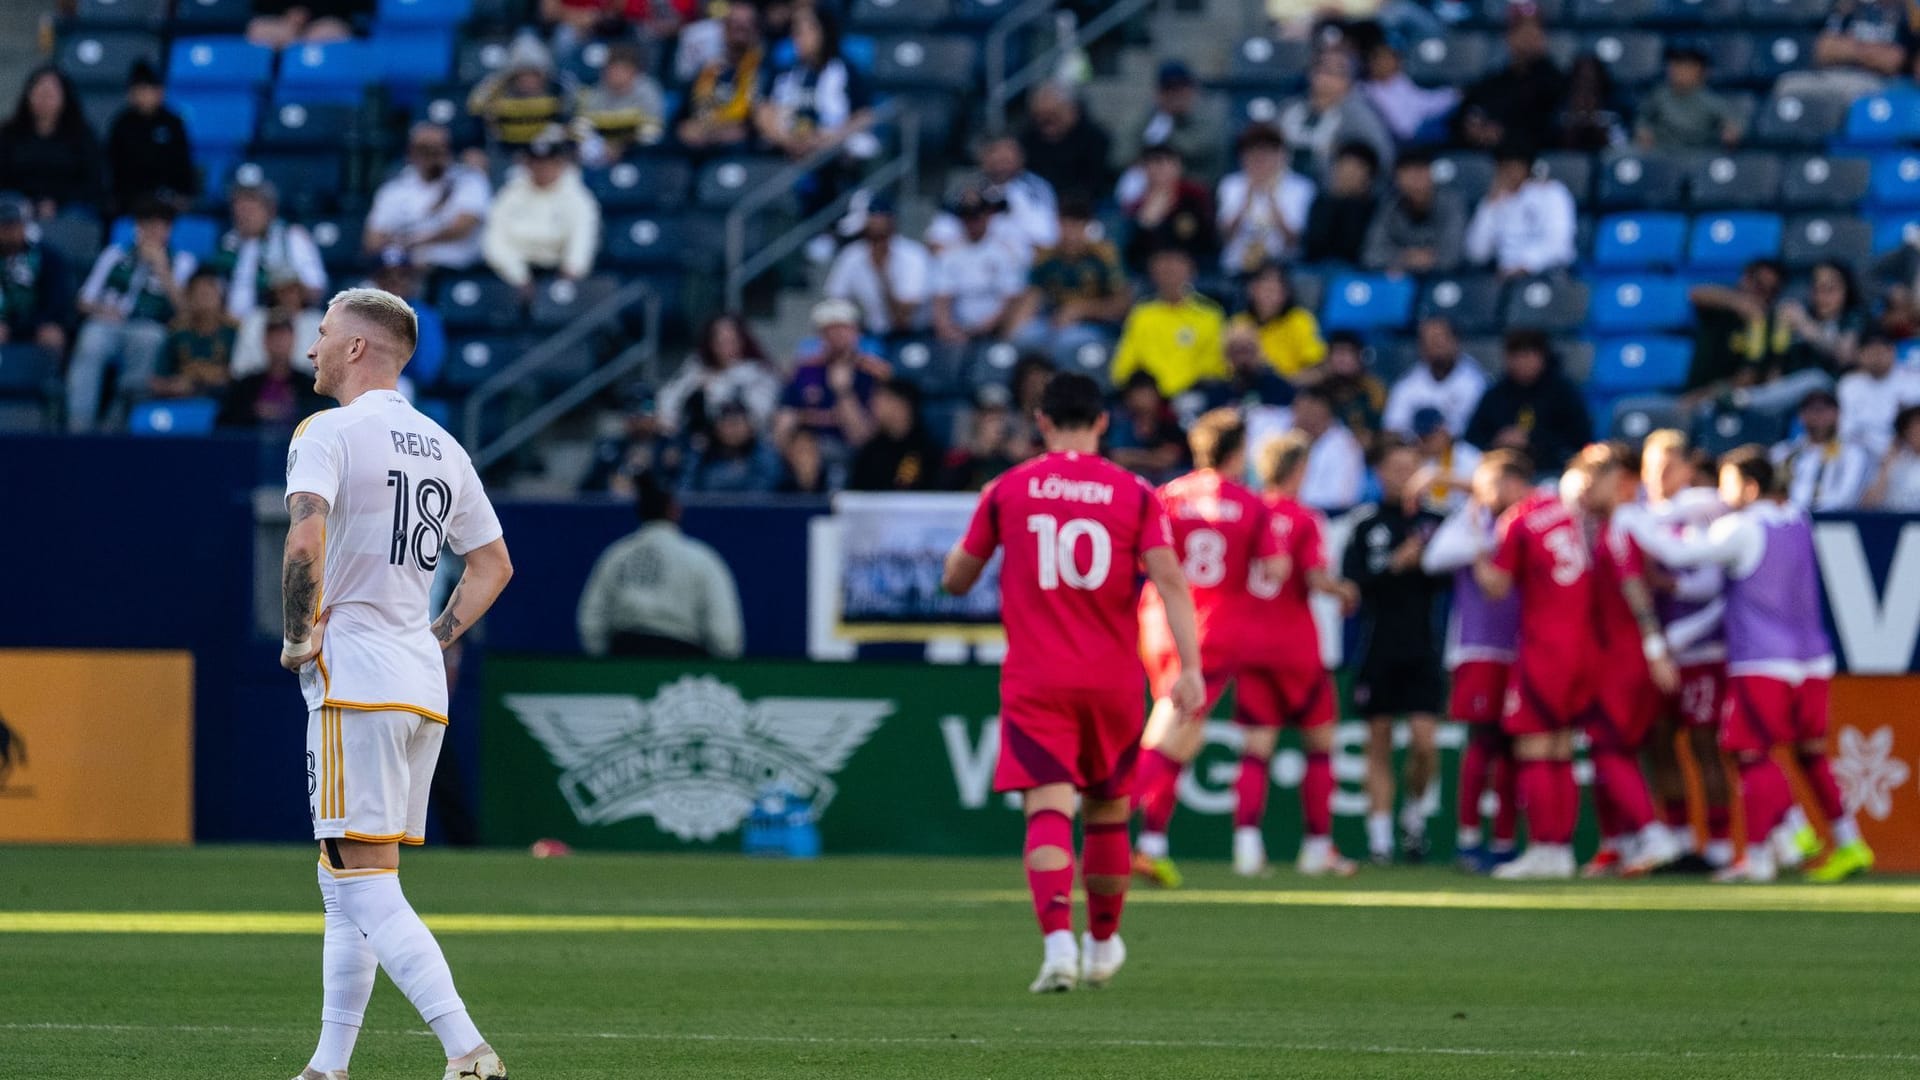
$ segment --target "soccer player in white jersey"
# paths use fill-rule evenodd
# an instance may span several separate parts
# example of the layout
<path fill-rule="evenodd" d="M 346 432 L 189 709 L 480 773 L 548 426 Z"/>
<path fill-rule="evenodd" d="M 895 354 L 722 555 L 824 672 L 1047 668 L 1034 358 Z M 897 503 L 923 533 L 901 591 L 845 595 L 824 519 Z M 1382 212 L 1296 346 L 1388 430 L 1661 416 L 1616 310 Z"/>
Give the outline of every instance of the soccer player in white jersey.
<path fill-rule="evenodd" d="M 352 289 L 333 297 L 311 350 L 317 392 L 341 403 L 299 425 L 287 458 L 287 499 L 291 520 L 283 561 L 284 640 L 281 664 L 298 675 L 308 705 L 307 760 L 314 837 L 320 842 L 319 881 L 325 915 L 322 1028 L 317 1050 L 298 1080 L 344 1080 L 378 967 L 383 968 L 441 1040 L 448 1061 L 443 1080 L 493 1080 L 508 1072 L 469 1018 L 439 945 L 404 897 L 398 878 L 398 846 L 423 843 L 429 787 L 446 724 L 447 688 L 441 653 L 489 609 L 513 573 L 499 523 L 468 455 L 446 431 L 418 412 L 394 389 L 417 343 L 416 315 L 400 297 L 373 289 Z M 429 622 L 428 592 L 443 546 L 465 557 L 465 570 L 444 611 Z"/>

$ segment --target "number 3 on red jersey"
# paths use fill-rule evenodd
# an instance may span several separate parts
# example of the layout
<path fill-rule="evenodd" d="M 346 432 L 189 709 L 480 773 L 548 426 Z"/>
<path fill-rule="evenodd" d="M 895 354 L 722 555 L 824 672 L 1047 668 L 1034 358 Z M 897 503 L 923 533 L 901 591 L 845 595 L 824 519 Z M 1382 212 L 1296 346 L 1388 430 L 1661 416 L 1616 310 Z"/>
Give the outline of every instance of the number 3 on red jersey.
<path fill-rule="evenodd" d="M 1063 583 L 1069 588 L 1081 590 L 1097 590 L 1105 583 L 1110 573 L 1112 557 L 1112 539 L 1104 525 L 1091 519 L 1073 518 L 1063 523 L 1051 514 L 1034 514 L 1027 518 L 1027 530 L 1037 537 L 1039 553 L 1037 565 L 1040 588 L 1050 591 L 1058 589 Z M 1084 571 L 1079 564 L 1078 547 L 1083 538 L 1089 541 L 1091 559 Z"/>

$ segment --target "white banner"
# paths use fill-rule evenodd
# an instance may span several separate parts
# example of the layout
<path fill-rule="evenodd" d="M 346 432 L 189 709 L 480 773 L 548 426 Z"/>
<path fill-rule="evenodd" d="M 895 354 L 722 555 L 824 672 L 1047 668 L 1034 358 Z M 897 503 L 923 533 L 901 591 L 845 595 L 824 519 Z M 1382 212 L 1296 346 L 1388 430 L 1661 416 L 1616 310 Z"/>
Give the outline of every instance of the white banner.
<path fill-rule="evenodd" d="M 855 640 L 911 642 L 960 636 L 999 637 L 999 557 L 989 565 L 980 583 L 965 597 L 949 597 L 939 587 L 946 554 L 964 534 L 979 496 L 972 493 L 842 493 L 833 499 L 833 519 L 838 535 L 838 572 L 835 579 L 838 635 Z"/>

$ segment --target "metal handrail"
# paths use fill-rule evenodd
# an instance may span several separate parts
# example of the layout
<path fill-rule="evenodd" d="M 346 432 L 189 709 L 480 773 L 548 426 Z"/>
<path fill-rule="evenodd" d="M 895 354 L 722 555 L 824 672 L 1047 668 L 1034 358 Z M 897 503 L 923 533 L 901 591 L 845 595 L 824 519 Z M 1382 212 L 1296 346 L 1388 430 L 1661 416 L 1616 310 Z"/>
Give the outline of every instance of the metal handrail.
<path fill-rule="evenodd" d="M 463 413 L 463 441 L 478 467 L 484 467 L 519 444 L 489 456 L 485 453 L 500 442 L 482 447 L 482 427 L 484 407 L 492 400 L 546 368 L 564 359 L 590 336 L 620 317 L 621 313 L 644 298 L 653 297 L 653 291 L 645 281 L 633 281 L 625 284 L 548 338 L 534 346 L 509 365 L 484 381 L 470 393 Z M 657 343 L 658 318 L 656 297 L 649 316 L 648 337 Z"/>
<path fill-rule="evenodd" d="M 1006 130 L 1008 104 L 1017 96 L 1047 77 L 1068 48 L 1082 49 L 1132 18 L 1142 10 L 1155 6 L 1158 0 L 1115 0 L 1104 11 L 1076 30 L 1070 47 L 1055 42 L 1010 76 L 1004 72 L 1004 55 L 1000 60 L 999 78 L 994 78 L 993 53 L 989 53 L 989 62 L 986 110 L 986 126 L 991 133 L 998 134 Z M 1012 20 L 1011 14 L 1003 22 Z"/>
<path fill-rule="evenodd" d="M 857 185 L 779 236 L 759 245 L 751 257 L 746 253 L 748 224 L 753 214 L 789 195 L 800 181 L 840 155 L 844 141 L 817 150 L 789 164 L 735 202 L 725 221 L 725 295 L 728 310 L 740 311 L 747 285 L 790 255 L 844 213 L 855 192 L 898 186 L 907 191 L 917 184 L 919 116 L 905 109 L 902 100 L 895 98 L 875 107 L 868 129 L 898 120 L 901 141 L 898 153 L 862 178 Z"/>
<path fill-rule="evenodd" d="M 993 23 L 985 40 L 984 70 L 986 78 L 986 86 L 990 95 L 995 87 L 1003 85 L 1007 80 L 1008 45 L 1014 34 L 1053 13 L 1057 7 L 1057 0 L 1026 0 Z M 1003 128 L 1005 116 L 1002 108 L 998 125 L 990 128 L 996 134 Z"/>

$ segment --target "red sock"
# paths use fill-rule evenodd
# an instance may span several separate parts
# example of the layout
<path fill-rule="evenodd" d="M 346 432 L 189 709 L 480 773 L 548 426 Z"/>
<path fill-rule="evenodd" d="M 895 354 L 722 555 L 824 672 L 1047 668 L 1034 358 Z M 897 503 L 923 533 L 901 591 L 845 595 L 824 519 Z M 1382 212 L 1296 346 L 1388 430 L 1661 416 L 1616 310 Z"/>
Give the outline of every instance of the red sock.
<path fill-rule="evenodd" d="M 1528 825 L 1530 840 L 1535 843 L 1554 843 L 1557 795 L 1554 789 L 1553 762 L 1534 760 L 1522 760 L 1517 762 L 1519 800 Z"/>
<path fill-rule="evenodd" d="M 1306 761 L 1301 793 L 1304 831 L 1307 836 L 1322 837 L 1331 835 L 1331 801 L 1334 785 L 1330 753 L 1309 751 L 1305 756 Z"/>
<path fill-rule="evenodd" d="M 1482 821 L 1480 806 L 1482 793 L 1485 789 L 1491 764 L 1490 748 L 1477 732 L 1470 732 L 1461 755 L 1458 790 L 1457 822 L 1461 829 L 1480 829 Z"/>
<path fill-rule="evenodd" d="M 1145 751 L 1141 757 L 1134 786 L 1135 796 L 1135 809 L 1141 811 L 1143 828 L 1146 832 L 1165 833 L 1177 803 L 1177 785 L 1183 766 L 1156 748 Z"/>
<path fill-rule="evenodd" d="M 1654 808 L 1637 760 L 1626 754 L 1612 750 L 1594 751 L 1591 758 L 1595 772 L 1596 807 L 1601 804 L 1602 798 L 1611 805 L 1616 831 L 1605 835 L 1623 835 L 1635 832 L 1654 820 Z M 1608 826 L 1603 819 L 1602 829 Z"/>
<path fill-rule="evenodd" d="M 1684 798 L 1678 799 L 1669 798 L 1661 800 L 1659 811 L 1660 818 L 1664 824 L 1677 829 L 1685 829 L 1690 823 L 1690 819 L 1688 803 Z"/>
<path fill-rule="evenodd" d="M 1722 841 L 1731 839 L 1732 818 L 1730 806 L 1708 806 L 1706 814 L 1709 840 Z"/>
<path fill-rule="evenodd" d="M 1083 830 L 1082 863 L 1086 889 L 1090 933 L 1095 940 L 1106 940 L 1117 931 L 1131 873 L 1130 852 L 1127 825 L 1123 823 L 1087 824 Z"/>
<path fill-rule="evenodd" d="M 1784 818 L 1792 804 L 1791 790 L 1785 775 L 1770 757 L 1763 756 L 1753 760 L 1739 762 L 1739 776 L 1749 844 L 1764 843 L 1772 831 Z"/>
<path fill-rule="evenodd" d="M 1830 822 L 1837 821 L 1845 817 L 1846 809 L 1842 794 L 1833 774 L 1828 756 L 1824 754 L 1811 755 L 1800 754 L 1799 764 L 1811 787 L 1822 812 Z"/>
<path fill-rule="evenodd" d="M 1071 929 L 1072 904 L 1071 899 L 1074 875 L 1072 848 L 1072 823 L 1066 815 L 1056 810 L 1041 810 L 1028 817 L 1025 849 L 1028 883 L 1042 933 Z M 1058 869 L 1040 870 L 1033 866 L 1034 855 L 1043 849 L 1055 849 L 1065 857 L 1065 865 Z"/>
<path fill-rule="evenodd" d="M 1269 767 L 1267 759 L 1244 755 L 1240 759 L 1239 770 L 1235 785 L 1236 798 L 1235 827 L 1258 827 L 1263 819 L 1269 788 Z"/>
<path fill-rule="evenodd" d="M 1602 840 L 1609 840 L 1625 835 L 1633 830 L 1623 824 L 1622 815 L 1617 805 L 1603 785 L 1597 783 L 1593 786 L 1592 794 L 1597 823 Z"/>
<path fill-rule="evenodd" d="M 1496 845 L 1510 848 L 1516 840 L 1520 805 L 1518 764 L 1510 753 L 1502 751 L 1493 758 L 1491 783 L 1496 793 L 1498 803 L 1493 826 L 1493 837 Z"/>

